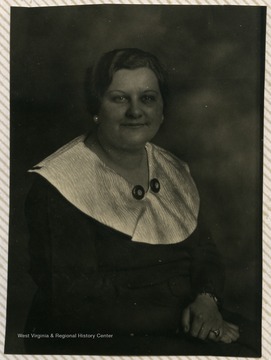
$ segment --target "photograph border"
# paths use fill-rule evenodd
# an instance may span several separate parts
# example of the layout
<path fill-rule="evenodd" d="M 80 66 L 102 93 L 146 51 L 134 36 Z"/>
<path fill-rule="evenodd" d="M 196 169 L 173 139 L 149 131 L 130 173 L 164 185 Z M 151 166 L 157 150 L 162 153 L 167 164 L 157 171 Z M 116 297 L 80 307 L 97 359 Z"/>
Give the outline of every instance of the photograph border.
<path fill-rule="evenodd" d="M 186 1 L 133 1 L 114 1 L 108 1 L 58 0 L 37 0 L 13 1 L 1 0 L 0 5 L 0 126 L 0 264 L 0 358 L 17 359 L 52 359 L 97 358 L 96 356 L 45 355 L 41 356 L 31 355 L 4 355 L 6 316 L 7 288 L 8 271 L 9 204 L 10 162 L 10 19 L 11 7 L 35 7 L 112 4 L 163 5 L 222 5 L 245 6 L 267 6 L 266 29 L 265 69 L 264 114 L 264 127 L 263 140 L 264 144 L 263 163 L 263 211 L 262 215 L 263 221 L 262 227 L 263 231 L 263 247 L 262 260 L 263 266 L 262 281 L 262 359 L 267 360 L 271 358 L 271 305 L 271 295 L 270 291 L 271 285 L 271 246 L 269 242 L 271 231 L 271 18 L 270 14 L 271 4 L 267 1 L 245 0 L 214 1 L 210 0 Z M 163 356 L 164 359 L 176 358 L 185 359 L 206 359 L 211 357 L 199 356 Z M 212 357 L 212 359 L 222 359 L 225 357 Z M 158 356 L 152 356 L 145 359 L 154 359 Z M 140 357 L 130 356 L 135 359 Z M 119 358 L 115 356 L 109 358 Z M 98 358 L 105 358 L 100 356 Z"/>

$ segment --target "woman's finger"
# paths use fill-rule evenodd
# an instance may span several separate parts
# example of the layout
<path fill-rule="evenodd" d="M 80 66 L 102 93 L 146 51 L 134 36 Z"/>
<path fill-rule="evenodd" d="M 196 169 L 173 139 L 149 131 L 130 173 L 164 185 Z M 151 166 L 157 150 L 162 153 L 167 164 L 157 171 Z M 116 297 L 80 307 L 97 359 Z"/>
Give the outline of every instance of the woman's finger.
<path fill-rule="evenodd" d="M 224 335 L 222 336 L 225 336 L 229 338 L 233 341 L 236 341 L 237 340 L 239 336 L 235 334 L 229 333 L 229 332 Z"/>
<path fill-rule="evenodd" d="M 208 338 L 209 339 L 216 342 L 220 341 L 224 343 L 230 343 L 237 340 L 239 337 L 239 330 L 238 326 L 235 325 L 224 321 L 222 329 L 220 330 L 221 332 L 220 336 L 217 337 L 213 331 L 210 332 Z"/>
<path fill-rule="evenodd" d="M 205 340 L 208 336 L 210 332 L 210 326 L 206 325 L 208 324 L 203 324 L 198 334 L 198 337 L 203 340 Z"/>
<path fill-rule="evenodd" d="M 239 337 L 240 336 L 239 333 L 233 332 L 229 331 L 231 332 L 228 332 L 228 335 L 233 339 L 231 340 L 236 341 Z"/>
<path fill-rule="evenodd" d="M 229 335 L 234 341 L 238 339 L 240 335 L 238 330 L 237 330 L 234 328 L 229 327 L 227 323 L 225 326 L 224 324 L 223 331 L 224 333 Z"/>
<path fill-rule="evenodd" d="M 228 327 L 229 325 L 229 327 L 238 331 L 239 331 L 239 327 L 236 325 L 229 322 L 224 321 L 225 325 L 226 323 Z"/>
<path fill-rule="evenodd" d="M 189 332 L 190 328 L 190 308 L 188 307 L 183 311 L 182 318 L 182 326 L 185 333 Z"/>
<path fill-rule="evenodd" d="M 226 343 L 228 344 L 232 342 L 232 341 L 231 337 L 227 334 L 225 335 L 223 335 L 220 340 L 221 342 Z"/>
<path fill-rule="evenodd" d="M 212 331 L 210 331 L 208 335 L 208 339 L 214 341 L 214 342 L 218 342 L 220 341 L 220 337 L 216 336 L 214 332 Z"/>
<path fill-rule="evenodd" d="M 220 341 L 224 342 L 225 343 L 229 343 L 237 340 L 239 336 L 239 335 L 238 331 L 234 328 L 229 327 L 228 324 L 229 323 L 224 322 L 223 324 L 223 328 L 222 337 L 221 335 Z"/>
<path fill-rule="evenodd" d="M 194 316 L 193 317 L 191 320 L 190 329 L 190 334 L 194 337 L 198 337 L 198 336 L 203 325 L 203 321 L 202 316 L 198 315 Z"/>
<path fill-rule="evenodd" d="M 227 328 L 227 331 L 232 334 L 235 335 L 239 336 L 239 334 L 240 334 L 238 330 L 231 328 Z"/>

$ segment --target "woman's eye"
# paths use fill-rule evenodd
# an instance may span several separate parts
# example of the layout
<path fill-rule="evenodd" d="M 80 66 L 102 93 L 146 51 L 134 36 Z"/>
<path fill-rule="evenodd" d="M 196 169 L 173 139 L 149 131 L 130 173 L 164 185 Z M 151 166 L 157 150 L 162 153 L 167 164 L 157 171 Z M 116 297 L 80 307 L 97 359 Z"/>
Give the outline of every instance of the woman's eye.
<path fill-rule="evenodd" d="M 127 97 L 119 95 L 118 96 L 114 96 L 113 99 L 114 102 L 118 103 L 122 103 L 127 102 Z"/>
<path fill-rule="evenodd" d="M 142 101 L 145 103 L 150 103 L 156 101 L 156 100 L 155 96 L 149 95 L 145 95 L 142 97 Z"/>

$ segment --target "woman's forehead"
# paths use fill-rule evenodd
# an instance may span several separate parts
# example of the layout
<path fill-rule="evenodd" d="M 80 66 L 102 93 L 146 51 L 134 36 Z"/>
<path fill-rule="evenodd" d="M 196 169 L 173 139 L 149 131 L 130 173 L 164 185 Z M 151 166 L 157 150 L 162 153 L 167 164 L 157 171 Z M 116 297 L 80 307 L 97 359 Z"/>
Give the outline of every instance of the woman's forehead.
<path fill-rule="evenodd" d="M 140 67 L 142 68 L 130 69 L 120 69 L 114 73 L 112 81 L 107 90 L 111 91 L 114 90 L 119 90 L 139 89 L 148 89 L 159 91 L 159 87 L 158 80 L 154 72 L 150 69 L 146 67 Z"/>

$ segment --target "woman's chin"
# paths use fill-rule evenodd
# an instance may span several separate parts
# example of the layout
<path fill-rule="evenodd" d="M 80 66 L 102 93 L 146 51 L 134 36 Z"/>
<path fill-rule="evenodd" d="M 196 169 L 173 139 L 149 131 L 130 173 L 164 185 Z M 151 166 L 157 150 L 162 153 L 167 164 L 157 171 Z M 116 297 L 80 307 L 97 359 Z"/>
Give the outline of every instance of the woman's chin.
<path fill-rule="evenodd" d="M 157 132 L 146 131 L 146 129 L 140 128 L 136 129 L 133 129 L 126 131 L 122 135 L 122 141 L 119 142 L 122 147 L 125 146 L 125 148 L 143 148 L 146 144 L 146 143 L 151 141 L 155 135 L 156 133 Z"/>

